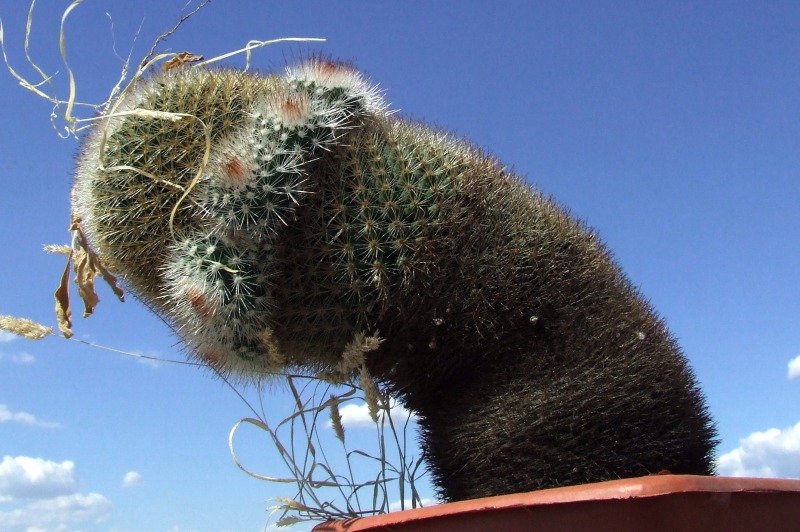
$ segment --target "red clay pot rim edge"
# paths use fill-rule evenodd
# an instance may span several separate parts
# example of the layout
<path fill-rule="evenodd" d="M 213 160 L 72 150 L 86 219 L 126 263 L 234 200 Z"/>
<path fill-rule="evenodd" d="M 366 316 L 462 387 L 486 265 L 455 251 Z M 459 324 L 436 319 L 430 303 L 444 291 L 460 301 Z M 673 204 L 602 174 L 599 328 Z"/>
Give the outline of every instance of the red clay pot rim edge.
<path fill-rule="evenodd" d="M 543 490 L 462 501 L 361 518 L 323 523 L 313 529 L 318 531 L 331 530 L 341 530 L 356 531 L 362 528 L 370 528 L 458 513 L 464 514 L 468 513 L 563 503 L 653 497 L 668 494 L 698 492 L 800 492 L 800 479 L 749 478 L 743 477 L 720 477 L 664 474 Z"/>

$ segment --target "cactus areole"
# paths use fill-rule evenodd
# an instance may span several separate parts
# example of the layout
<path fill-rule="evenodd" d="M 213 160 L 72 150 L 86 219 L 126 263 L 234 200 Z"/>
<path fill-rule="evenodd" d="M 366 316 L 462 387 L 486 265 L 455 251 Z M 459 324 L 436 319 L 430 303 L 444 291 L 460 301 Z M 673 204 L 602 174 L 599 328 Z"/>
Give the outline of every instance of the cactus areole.
<path fill-rule="evenodd" d="M 116 100 L 83 141 L 72 198 L 73 215 L 108 269 L 120 275 L 130 290 L 173 327 L 191 354 L 223 374 L 255 382 L 280 369 L 331 374 L 348 370 L 342 359 L 356 338 L 380 337 L 380 344 L 364 353 L 362 367 L 419 416 L 422 444 L 435 483 L 446 501 L 642 475 L 663 470 L 691 474 L 711 474 L 715 431 L 691 369 L 663 322 L 618 267 L 594 232 L 481 150 L 445 132 L 391 115 L 378 90 L 350 65 L 310 57 L 280 75 L 192 68 L 151 75 Z"/>

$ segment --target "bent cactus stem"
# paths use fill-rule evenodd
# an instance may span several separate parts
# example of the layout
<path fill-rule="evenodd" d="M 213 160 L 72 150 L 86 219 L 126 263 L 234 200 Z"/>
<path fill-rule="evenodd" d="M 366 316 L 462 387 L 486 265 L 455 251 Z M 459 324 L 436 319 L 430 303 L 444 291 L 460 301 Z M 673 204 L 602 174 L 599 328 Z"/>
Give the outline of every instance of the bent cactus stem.
<path fill-rule="evenodd" d="M 595 233 L 482 151 L 442 131 L 398 118 L 388 111 L 379 91 L 351 66 L 312 57 L 278 75 L 190 68 L 151 76 L 113 106 L 118 116 L 101 117 L 83 143 L 73 193 L 73 216 L 79 219 L 92 245 L 146 304 L 171 324 L 193 355 L 225 374 L 257 382 L 280 368 L 356 378 L 357 368 L 367 370 L 419 415 L 423 447 L 442 498 L 454 500 L 640 475 L 667 469 L 676 473 L 711 474 L 715 431 L 691 369 L 663 322 L 616 265 Z M 342 363 L 354 338 L 377 334 L 383 340 L 356 365 Z"/>

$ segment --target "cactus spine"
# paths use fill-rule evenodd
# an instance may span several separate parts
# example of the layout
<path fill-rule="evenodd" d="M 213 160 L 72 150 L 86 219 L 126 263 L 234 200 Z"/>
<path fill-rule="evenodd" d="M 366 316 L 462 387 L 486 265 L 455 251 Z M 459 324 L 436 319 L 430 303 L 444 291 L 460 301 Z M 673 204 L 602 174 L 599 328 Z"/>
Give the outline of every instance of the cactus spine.
<path fill-rule="evenodd" d="M 690 369 L 666 327 L 614 263 L 594 233 L 479 150 L 447 134 L 390 116 L 377 90 L 350 66 L 313 57 L 288 69 L 283 76 L 190 69 L 151 77 L 117 103 L 116 115 L 103 118 L 84 142 L 73 193 L 73 213 L 107 262 L 151 308 L 169 321 L 193 354 L 225 373 L 256 380 L 279 367 L 329 373 L 340 367 L 349 342 L 360 333 L 380 334 L 384 341 L 364 359 L 367 369 L 420 415 L 425 451 L 442 496 L 453 500 L 662 471 L 710 474 L 715 432 Z"/>

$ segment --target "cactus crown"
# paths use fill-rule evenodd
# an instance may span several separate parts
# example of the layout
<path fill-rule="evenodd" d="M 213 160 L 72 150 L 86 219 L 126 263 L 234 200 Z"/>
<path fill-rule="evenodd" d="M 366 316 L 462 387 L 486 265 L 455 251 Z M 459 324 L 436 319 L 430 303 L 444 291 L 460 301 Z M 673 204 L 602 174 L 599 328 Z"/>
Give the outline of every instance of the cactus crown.
<path fill-rule="evenodd" d="M 114 113 L 101 119 L 84 143 L 73 191 L 73 212 L 111 269 L 120 273 L 137 295 L 174 325 L 193 353 L 225 372 L 256 375 L 287 363 L 328 370 L 353 334 L 372 328 L 375 316 L 388 305 L 389 292 L 409 283 L 424 266 L 420 252 L 438 226 L 455 220 L 452 198 L 477 153 L 446 136 L 390 119 L 379 91 L 350 66 L 313 57 L 287 69 L 283 76 L 268 76 L 229 70 L 188 69 L 152 76 L 114 106 Z"/>

